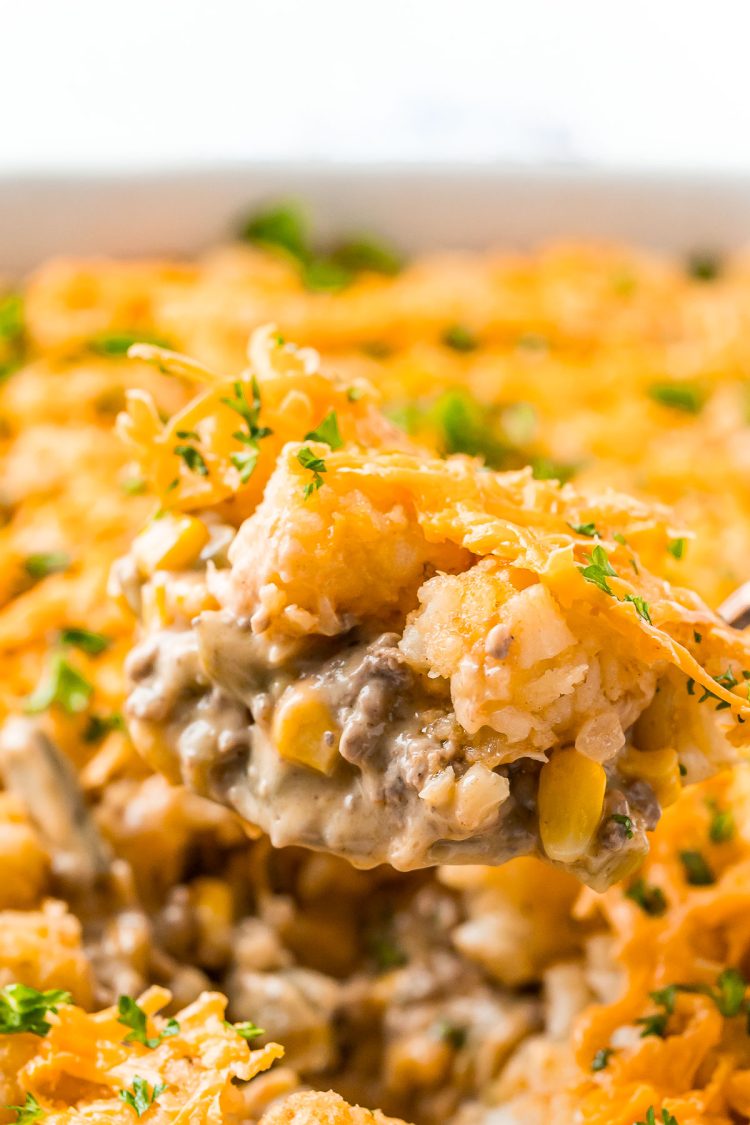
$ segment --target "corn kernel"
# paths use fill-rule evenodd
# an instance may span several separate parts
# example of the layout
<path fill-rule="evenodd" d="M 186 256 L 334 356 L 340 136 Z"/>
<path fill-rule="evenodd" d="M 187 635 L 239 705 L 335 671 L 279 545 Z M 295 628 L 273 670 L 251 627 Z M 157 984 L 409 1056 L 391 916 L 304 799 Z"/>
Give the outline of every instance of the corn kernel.
<path fill-rule="evenodd" d="M 618 768 L 625 777 L 646 780 L 652 787 L 662 807 L 672 804 L 680 794 L 682 788 L 680 778 L 678 754 L 673 748 L 666 747 L 656 750 L 641 751 L 631 745 L 618 761 Z"/>
<path fill-rule="evenodd" d="M 596 832 L 601 817 L 606 785 L 606 775 L 602 766 L 572 749 L 555 751 L 541 770 L 538 797 L 540 835 L 545 852 L 553 860 L 564 863 L 573 862 L 586 852 Z"/>
<path fill-rule="evenodd" d="M 134 540 L 133 553 L 140 573 L 146 578 L 159 569 L 179 570 L 191 565 L 198 557 L 209 538 L 209 533 L 202 521 L 193 516 L 168 514 L 151 522 Z"/>
<path fill-rule="evenodd" d="M 161 628 L 169 623 L 169 615 L 167 605 L 167 589 L 164 581 L 165 575 L 156 577 L 144 586 L 142 592 L 141 618 L 144 626 L 149 631 Z"/>
<path fill-rule="evenodd" d="M 303 686 L 288 687 L 277 706 L 272 723 L 272 736 L 275 747 L 280 756 L 286 760 L 300 763 L 323 773 L 331 773 L 338 756 L 338 732 L 329 708 L 311 689 Z"/>

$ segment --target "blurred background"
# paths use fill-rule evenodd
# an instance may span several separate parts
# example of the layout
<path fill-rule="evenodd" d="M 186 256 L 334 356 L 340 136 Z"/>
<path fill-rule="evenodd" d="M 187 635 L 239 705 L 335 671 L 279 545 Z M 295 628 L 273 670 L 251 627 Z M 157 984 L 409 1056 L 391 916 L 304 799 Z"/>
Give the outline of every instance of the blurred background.
<path fill-rule="evenodd" d="M 750 103 L 747 74 L 750 7 L 742 0 L 665 0 L 616 4 L 600 0 L 383 0 L 131 0 L 126 4 L 95 0 L 4 0 L 0 91 L 4 108 L 0 173 L 70 169 L 126 169 L 262 160 L 400 161 L 449 160 L 685 170 L 750 171 Z"/>

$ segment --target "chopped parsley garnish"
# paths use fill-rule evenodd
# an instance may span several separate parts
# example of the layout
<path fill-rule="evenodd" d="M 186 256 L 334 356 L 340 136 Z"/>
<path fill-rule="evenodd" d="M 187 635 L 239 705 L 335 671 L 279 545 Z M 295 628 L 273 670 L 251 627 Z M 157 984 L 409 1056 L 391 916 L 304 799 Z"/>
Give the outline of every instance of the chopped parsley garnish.
<path fill-rule="evenodd" d="M 696 850 L 681 850 L 678 855 L 683 866 L 687 883 L 693 886 L 707 886 L 715 883 L 715 875 L 702 853 Z"/>
<path fill-rule="evenodd" d="M 747 983 L 742 974 L 737 969 L 727 968 L 718 975 L 715 986 L 704 984 L 675 983 L 650 993 L 650 998 L 663 1010 L 639 1019 L 635 1022 L 642 1025 L 641 1038 L 653 1035 L 665 1037 L 669 1019 L 674 1012 L 678 993 L 704 995 L 710 999 L 724 1018 L 734 1018 L 742 1014 L 747 1017 L 750 1013 L 750 1005 L 745 998 Z M 750 1032 L 750 1019 L 748 1028 Z"/>
<path fill-rule="evenodd" d="M 677 560 L 683 559 L 686 545 L 686 539 L 682 537 L 669 541 L 667 548 L 668 552 Z"/>
<path fill-rule="evenodd" d="M 721 808 L 716 800 L 710 799 L 706 802 L 711 815 L 708 834 L 712 843 L 719 844 L 731 841 L 735 832 L 735 823 L 734 816 L 731 810 Z"/>
<path fill-rule="evenodd" d="M 145 479 L 137 476 L 133 476 L 122 480 L 120 486 L 123 491 L 129 495 L 139 495 L 145 492 L 147 485 Z"/>
<path fill-rule="evenodd" d="M 613 1048 L 607 1047 L 597 1051 L 592 1059 L 591 1068 L 593 1072 L 604 1070 L 607 1066 L 611 1057 L 614 1052 Z"/>
<path fill-rule="evenodd" d="M 373 942 L 373 953 L 378 969 L 382 971 L 386 971 L 404 966 L 408 961 L 407 956 L 394 941 L 385 935 Z"/>
<path fill-rule="evenodd" d="M 3 1108 L 16 1112 L 16 1117 L 14 1125 L 31 1125 L 45 1115 L 45 1111 L 33 1094 L 27 1092 L 23 1106 L 15 1105 L 8 1105 Z"/>
<path fill-rule="evenodd" d="M 39 581 L 50 575 L 63 572 L 70 566 L 71 558 L 63 551 L 49 551 L 29 554 L 24 561 L 24 568 L 31 579 L 35 581 Z"/>
<path fill-rule="evenodd" d="M 720 276 L 722 266 L 721 259 L 715 254 L 707 252 L 696 252 L 689 257 L 687 264 L 687 272 L 693 279 L 701 281 L 714 281 Z"/>
<path fill-rule="evenodd" d="M 338 292 L 347 287 L 353 279 L 351 271 L 331 258 L 317 257 L 303 265 L 301 277 L 305 288 L 313 292 Z"/>
<path fill-rule="evenodd" d="M 169 349 L 172 345 L 164 339 L 148 332 L 133 330 L 114 331 L 103 332 L 89 339 L 86 345 L 90 351 L 101 356 L 126 356 L 130 347 L 136 344 L 143 343 Z"/>
<path fill-rule="evenodd" d="M 650 624 L 652 624 L 648 603 L 644 600 L 642 596 L 630 594 L 626 594 L 621 601 L 633 604 L 637 612 L 638 616 Z"/>
<path fill-rule="evenodd" d="M 366 942 L 368 950 L 379 971 L 388 971 L 402 967 L 408 963 L 408 956 L 399 944 L 394 929 L 394 920 L 387 912 L 366 934 Z"/>
<path fill-rule="evenodd" d="M 305 446 L 297 453 L 297 460 L 302 467 L 309 470 L 313 475 L 312 481 L 306 484 L 303 491 L 305 500 L 309 498 L 313 492 L 321 488 L 324 482 L 321 474 L 327 472 L 327 467 L 324 459 L 316 456 L 309 447 Z"/>
<path fill-rule="evenodd" d="M 700 412 L 706 400 L 706 390 L 700 385 L 684 381 L 682 382 L 659 383 L 651 384 L 648 390 L 650 397 L 659 404 L 685 413 L 696 414 Z"/>
<path fill-rule="evenodd" d="M 51 1025 L 46 1018 L 48 1012 L 56 1013 L 60 1005 L 72 1003 L 72 996 L 68 991 L 58 990 L 40 991 L 19 983 L 15 983 L 4 986 L 0 992 L 0 1034 L 12 1034 L 26 1032 L 42 1037 L 46 1035 Z"/>
<path fill-rule="evenodd" d="M 359 386 L 354 385 L 347 388 L 346 395 L 348 401 L 354 403 L 358 401 L 363 397 L 364 389 Z"/>
<path fill-rule="evenodd" d="M 533 477 L 538 480 L 556 480 L 563 484 L 570 480 L 580 468 L 580 463 L 563 462 L 554 460 L 548 457 L 538 456 L 530 460 Z"/>
<path fill-rule="evenodd" d="M 623 829 L 627 839 L 632 839 L 634 836 L 633 822 L 631 818 L 625 814 L 615 813 L 609 818 L 624 828 Z"/>
<path fill-rule="evenodd" d="M 76 648 L 91 656 L 95 656 L 104 652 L 111 645 L 111 639 L 105 635 L 76 627 L 69 627 L 61 630 L 59 639 L 62 646 Z"/>
<path fill-rule="evenodd" d="M 304 218 L 297 208 L 290 205 L 281 205 L 260 212 L 246 222 L 241 233 L 246 240 L 262 246 L 282 249 L 296 258 L 302 259 L 308 254 L 308 231 Z"/>
<path fill-rule="evenodd" d="M 178 444 L 174 446 L 173 452 L 182 459 L 189 470 L 199 475 L 204 477 L 209 475 L 209 469 L 203 456 L 199 450 L 194 446 L 187 444 Z"/>
<path fill-rule="evenodd" d="M 59 653 L 55 653 L 52 658 L 46 675 L 35 691 L 26 700 L 26 711 L 30 713 L 40 713 L 55 704 L 68 714 L 80 713 L 86 709 L 93 693 L 93 686 Z"/>
<path fill-rule="evenodd" d="M 125 731 L 124 719 L 120 713 L 115 712 L 108 716 L 104 716 L 93 714 L 89 716 L 87 724 L 82 735 L 83 741 L 88 744 L 93 744 L 99 742 L 108 734 L 113 731 Z"/>
<path fill-rule="evenodd" d="M 693 637 L 696 644 L 700 644 L 702 641 L 702 634 L 694 629 L 693 632 Z"/>
<path fill-rule="evenodd" d="M 245 1021 L 237 1023 L 232 1023 L 224 1020 L 225 1026 L 233 1030 L 244 1039 L 249 1042 L 265 1034 L 265 1029 L 259 1028 L 251 1021 Z"/>
<path fill-rule="evenodd" d="M 721 1015 L 727 1018 L 733 1018 L 740 1014 L 745 1006 L 745 992 L 748 985 L 741 973 L 737 969 L 729 968 L 721 973 L 717 979 L 717 985 L 715 990 L 710 990 L 706 993 L 713 999 Z"/>
<path fill-rule="evenodd" d="M 372 358 L 377 359 L 385 359 L 393 353 L 393 347 L 385 341 L 374 340 L 364 342 L 360 345 L 361 351 Z"/>
<path fill-rule="evenodd" d="M 145 1079 L 135 1076 L 133 1080 L 132 1089 L 122 1089 L 118 1092 L 121 1099 L 135 1111 L 136 1115 L 140 1117 L 147 1112 L 154 1102 L 165 1090 L 166 1086 L 163 1082 L 159 1082 L 151 1089 Z"/>
<path fill-rule="evenodd" d="M 490 468 L 507 467 L 509 454 L 513 452 L 510 445 L 499 437 L 496 413 L 492 408 L 485 407 L 463 390 L 455 389 L 447 391 L 437 399 L 428 414 L 428 420 L 437 428 L 439 445 L 443 454 L 465 454 L 482 458 Z"/>
<path fill-rule="evenodd" d="M 0 383 L 22 365 L 24 356 L 25 334 L 23 300 L 18 294 L 10 293 L 0 297 Z"/>
<path fill-rule="evenodd" d="M 389 276 L 393 276 L 399 273 L 403 265 L 403 260 L 397 252 L 382 241 L 368 236 L 360 236 L 345 240 L 336 247 L 332 255 L 337 264 L 354 274 L 361 272 L 373 272 Z"/>
<path fill-rule="evenodd" d="M 175 435 L 182 440 L 200 440 L 200 436 L 195 430 L 178 430 Z"/>
<path fill-rule="evenodd" d="M 24 316 L 23 301 L 20 295 L 12 292 L 0 298 L 0 340 L 11 342 L 16 342 L 24 334 Z"/>
<path fill-rule="evenodd" d="M 612 576 L 617 577 L 617 572 L 612 568 L 606 552 L 602 546 L 598 545 L 592 549 L 591 555 L 587 556 L 589 565 L 577 568 L 586 581 L 590 582 L 609 596 L 615 596 L 607 581 L 608 577 Z"/>
<path fill-rule="evenodd" d="M 594 522 L 576 525 L 568 523 L 568 526 L 575 532 L 580 535 L 592 538 L 595 537 L 599 538 L 600 536 L 595 524 Z"/>
<path fill-rule="evenodd" d="M 654 917 L 661 917 L 667 909 L 667 901 L 663 891 L 657 886 L 646 883 L 643 878 L 639 878 L 626 890 L 625 895 L 634 902 L 648 915 Z"/>
<path fill-rule="evenodd" d="M 464 1047 L 467 1041 L 468 1033 L 466 1028 L 456 1024 L 446 1019 L 438 1021 L 435 1030 L 438 1037 L 457 1051 Z"/>
<path fill-rule="evenodd" d="M 619 532 L 615 532 L 613 535 L 613 539 L 619 544 L 623 546 L 627 546 L 628 542 L 626 538 L 623 534 Z"/>
<path fill-rule="evenodd" d="M 236 431 L 232 436 L 247 448 L 241 452 L 231 454 L 230 461 L 239 472 L 241 484 L 247 483 L 256 466 L 260 449 L 259 444 L 262 439 L 273 434 L 272 428 L 259 425 L 259 417 L 262 404 L 257 379 L 253 376 L 251 383 L 252 402 L 248 402 L 244 386 L 240 381 L 234 383 L 234 398 L 222 398 L 223 403 L 240 415 L 246 425 L 246 431 Z"/>
<path fill-rule="evenodd" d="M 331 410 L 318 425 L 315 429 L 305 434 L 305 440 L 317 441 L 329 445 L 332 451 L 340 449 L 344 444 L 340 433 L 337 416 L 335 411 Z"/>
<path fill-rule="evenodd" d="M 120 995 L 118 999 L 118 1022 L 131 1029 L 124 1039 L 124 1043 L 139 1043 L 150 1049 L 158 1047 L 163 1040 L 179 1033 L 180 1025 L 174 1018 L 168 1020 L 163 1031 L 155 1037 L 147 1037 L 147 1015 L 134 999 L 125 995 Z"/>
<path fill-rule="evenodd" d="M 479 345 L 478 337 L 468 328 L 464 325 L 459 324 L 455 324 L 446 328 L 441 336 L 442 343 L 456 351 L 464 353 L 476 350 Z"/>
<path fill-rule="evenodd" d="M 659 1119 L 656 1118 L 656 1111 L 652 1105 L 647 1109 L 645 1121 L 634 1122 L 634 1125 L 680 1125 L 675 1116 L 670 1113 L 667 1109 L 663 1108 Z"/>
<path fill-rule="evenodd" d="M 341 242 L 328 254 L 318 254 L 312 245 L 307 224 L 299 211 L 291 205 L 282 205 L 259 213 L 246 223 L 241 233 L 245 239 L 262 247 L 280 250 L 294 259 L 299 266 L 302 283 L 311 291 L 336 292 L 348 286 L 360 272 L 374 272 L 390 276 L 398 273 L 402 265 L 401 257 L 379 240 L 366 236 L 352 237 Z"/>
<path fill-rule="evenodd" d="M 664 1010 L 636 1019 L 636 1023 L 642 1026 L 641 1038 L 656 1036 L 664 1038 L 666 1034 L 666 1030 L 670 1016 L 674 1013 L 677 991 L 677 986 L 669 985 L 662 989 L 650 992 L 651 999 Z"/>

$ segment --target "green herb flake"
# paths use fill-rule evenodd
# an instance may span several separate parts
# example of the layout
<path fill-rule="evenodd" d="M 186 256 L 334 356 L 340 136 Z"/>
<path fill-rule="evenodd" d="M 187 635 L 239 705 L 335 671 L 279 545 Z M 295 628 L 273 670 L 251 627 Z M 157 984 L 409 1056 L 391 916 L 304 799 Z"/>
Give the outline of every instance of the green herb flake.
<path fill-rule="evenodd" d="M 385 933 L 374 938 L 371 942 L 371 951 L 378 969 L 385 972 L 402 967 L 408 963 L 407 956 L 392 937 Z"/>
<path fill-rule="evenodd" d="M 706 802 L 711 815 L 708 832 L 710 841 L 715 844 L 722 844 L 731 841 L 735 832 L 735 819 L 731 810 L 721 808 L 716 800 L 710 799 Z"/>
<path fill-rule="evenodd" d="M 507 458 L 512 451 L 508 443 L 502 441 L 498 435 L 492 408 L 486 407 L 461 389 L 447 391 L 436 400 L 428 414 L 428 421 L 435 426 L 441 451 L 444 455 L 461 454 L 482 458 L 490 468 L 503 468 L 507 463 Z"/>
<path fill-rule="evenodd" d="M 353 273 L 332 258 L 317 257 L 305 264 L 302 269 L 301 278 L 304 287 L 312 292 L 321 292 L 334 293 L 339 292 L 352 283 Z"/>
<path fill-rule="evenodd" d="M 131 330 L 101 332 L 87 341 L 88 350 L 100 356 L 113 357 L 125 357 L 132 346 L 142 343 L 168 349 L 173 345 L 163 338 L 145 331 Z"/>
<path fill-rule="evenodd" d="M 683 558 L 686 546 L 686 539 L 681 537 L 670 541 L 667 546 L 668 551 L 677 561 Z"/>
<path fill-rule="evenodd" d="M 173 452 L 182 459 L 189 470 L 201 476 L 205 477 L 209 475 L 209 469 L 203 456 L 196 447 L 186 444 L 178 444 L 173 447 Z"/>
<path fill-rule="evenodd" d="M 624 535 L 618 531 L 613 534 L 613 539 L 619 544 L 623 546 L 627 546 L 628 542 Z"/>
<path fill-rule="evenodd" d="M 621 826 L 623 829 L 627 839 L 632 839 L 634 836 L 634 828 L 632 819 L 628 816 L 624 814 L 614 813 L 616 814 L 611 814 L 610 819 Z"/>
<path fill-rule="evenodd" d="M 313 474 L 313 478 L 311 482 L 307 483 L 304 487 L 303 493 L 306 501 L 316 490 L 321 488 L 324 482 L 321 474 L 327 472 L 327 467 L 324 459 L 317 457 L 309 447 L 305 446 L 297 453 L 297 460 L 302 467 L 309 470 Z"/>
<path fill-rule="evenodd" d="M 693 639 L 696 644 L 700 644 L 702 641 L 702 634 L 694 629 L 693 632 Z"/>
<path fill-rule="evenodd" d="M 595 523 L 592 522 L 588 523 L 575 525 L 570 523 L 567 524 L 575 533 L 583 536 L 593 538 L 593 537 L 600 538 L 600 534 L 597 529 Z"/>
<path fill-rule="evenodd" d="M 654 1003 L 663 1009 L 661 1012 L 652 1013 L 635 1021 L 638 1025 L 642 1025 L 641 1038 L 656 1036 L 664 1038 L 670 1017 L 674 1012 L 678 988 L 674 985 L 669 985 L 662 989 L 653 991 L 649 994 Z"/>
<path fill-rule="evenodd" d="M 51 1025 L 46 1018 L 47 1013 L 56 1013 L 60 1006 L 72 1003 L 72 996 L 68 991 L 58 990 L 40 991 L 19 983 L 11 983 L 0 990 L 0 1034 L 30 1033 L 42 1037 L 46 1035 Z"/>
<path fill-rule="evenodd" d="M 397 252 L 382 241 L 370 236 L 358 236 L 343 241 L 333 250 L 332 258 L 337 264 L 353 274 L 364 272 L 371 272 L 393 277 L 403 268 L 403 260 Z"/>
<path fill-rule="evenodd" d="M 24 335 L 24 310 L 22 297 L 15 293 L 10 293 L 0 297 L 0 339 L 6 342 L 15 343 Z"/>
<path fill-rule="evenodd" d="M 640 595 L 627 594 L 621 600 L 625 602 L 633 604 L 639 617 L 649 624 L 652 624 L 648 603 Z"/>
<path fill-rule="evenodd" d="M 166 1084 L 159 1082 L 151 1089 L 145 1079 L 135 1076 L 133 1080 L 132 1089 L 121 1089 L 118 1093 L 120 1098 L 133 1109 L 138 1117 L 142 1117 L 166 1088 Z"/>
<path fill-rule="evenodd" d="M 147 485 L 145 479 L 135 476 L 126 478 L 122 480 L 120 486 L 123 492 L 129 495 L 142 495 L 146 490 Z"/>
<path fill-rule="evenodd" d="M 714 874 L 702 853 L 696 850 L 681 850 L 678 855 L 684 869 L 686 882 L 692 886 L 704 886 L 713 885 L 716 880 Z"/>
<path fill-rule="evenodd" d="M 46 1112 L 32 1093 L 27 1093 L 25 1099 L 24 1105 L 7 1105 L 3 1108 L 16 1112 L 16 1116 L 14 1125 L 32 1125 L 32 1123 L 38 1121 L 44 1116 Z"/>
<path fill-rule="evenodd" d="M 344 444 L 340 432 L 337 416 L 335 411 L 331 410 L 319 424 L 316 428 L 305 434 L 305 440 L 320 442 L 327 444 L 334 451 L 340 449 Z"/>
<path fill-rule="evenodd" d="M 88 744 L 95 744 L 101 741 L 105 736 L 113 731 L 125 731 L 125 723 L 123 717 L 120 713 L 115 712 L 108 716 L 103 716 L 94 714 L 90 715 L 82 735 L 83 741 Z"/>
<path fill-rule="evenodd" d="M 124 1039 L 124 1043 L 139 1043 L 150 1049 L 158 1047 L 163 1040 L 179 1033 L 181 1025 L 174 1019 L 169 1019 L 161 1033 L 154 1037 L 147 1037 L 147 1015 L 134 999 L 125 995 L 120 995 L 118 999 L 118 1023 L 131 1029 Z"/>
<path fill-rule="evenodd" d="M 559 461 L 543 456 L 534 456 L 530 462 L 534 479 L 541 480 L 557 480 L 561 485 L 566 483 L 575 476 L 581 466 L 577 463 Z"/>
<path fill-rule="evenodd" d="M 444 345 L 458 352 L 467 353 L 475 350 L 479 347 L 479 342 L 475 333 L 465 325 L 455 324 L 446 328 L 442 333 L 441 340 Z"/>
<path fill-rule="evenodd" d="M 706 282 L 715 280 L 720 276 L 722 269 L 721 259 L 714 253 L 702 251 L 693 253 L 687 261 L 687 271 L 689 276 L 695 280 Z"/>
<path fill-rule="evenodd" d="M 610 1059 L 614 1052 L 613 1048 L 608 1047 L 597 1050 L 593 1058 L 591 1064 L 591 1068 L 592 1072 L 598 1072 L 604 1070 L 608 1065 Z"/>
<path fill-rule="evenodd" d="M 626 897 L 634 902 L 648 915 L 652 917 L 661 917 L 667 909 L 667 901 L 663 891 L 658 887 L 648 883 L 642 878 L 638 878 L 625 892 Z"/>
<path fill-rule="evenodd" d="M 26 572 L 33 581 L 39 581 L 53 574 L 61 573 L 68 569 L 71 563 L 71 559 L 67 553 L 60 551 L 32 553 L 25 558 L 23 566 Z"/>
<path fill-rule="evenodd" d="M 258 1027 L 251 1021 L 245 1021 L 237 1023 L 232 1023 L 228 1021 L 224 1021 L 225 1026 L 230 1029 L 235 1031 L 240 1037 L 249 1042 L 266 1034 L 265 1029 Z"/>
<path fill-rule="evenodd" d="M 232 453 L 230 457 L 231 462 L 238 471 L 241 483 L 246 484 L 255 469 L 260 451 L 260 441 L 274 433 L 270 427 L 258 425 L 262 403 L 257 379 L 253 376 L 251 383 L 252 402 L 248 401 L 245 389 L 241 382 L 234 382 L 234 398 L 223 398 L 222 402 L 242 418 L 246 427 L 246 432 L 243 430 L 234 432 L 232 436 L 246 447 L 243 451 Z"/>
<path fill-rule="evenodd" d="M 51 659 L 47 673 L 35 691 L 26 699 L 26 711 L 30 713 L 39 713 L 54 705 L 59 706 L 66 714 L 76 714 L 86 710 L 93 693 L 93 686 L 59 653 L 55 653 Z"/>
<path fill-rule="evenodd" d="M 614 597 L 614 593 L 607 582 L 607 578 L 612 576 L 617 577 L 617 573 L 611 565 L 606 552 L 603 547 L 597 545 L 592 550 L 591 554 L 587 556 L 588 566 L 577 568 L 585 580 L 593 584 L 607 595 Z"/>
<path fill-rule="evenodd" d="M 660 1118 L 656 1119 L 656 1111 L 652 1105 L 647 1109 L 645 1121 L 634 1122 L 634 1125 L 679 1125 L 678 1119 L 663 1107 Z"/>
<path fill-rule="evenodd" d="M 61 630 L 59 638 L 60 644 L 64 647 L 74 647 L 91 656 L 97 656 L 104 652 L 111 644 L 111 639 L 103 634 L 94 632 L 78 627 L 69 627 Z"/>
<path fill-rule="evenodd" d="M 466 1045 L 468 1034 L 467 1030 L 464 1026 L 458 1025 L 447 1019 L 439 1020 L 435 1027 L 435 1031 L 439 1039 L 446 1043 L 455 1050 L 460 1050 Z"/>
<path fill-rule="evenodd" d="M 684 381 L 682 382 L 658 383 L 651 384 L 648 389 L 648 393 L 652 400 L 663 406 L 688 414 L 699 414 L 707 398 L 705 388 L 697 384 Z"/>
<path fill-rule="evenodd" d="M 347 400 L 352 403 L 355 403 L 361 400 L 364 394 L 364 388 L 354 385 L 347 388 L 346 392 Z"/>
<path fill-rule="evenodd" d="M 287 204 L 263 210 L 247 220 L 242 229 L 241 235 L 245 240 L 258 245 L 280 249 L 299 259 L 303 259 L 309 255 L 309 237 L 307 225 L 300 211 L 292 205 Z"/>
<path fill-rule="evenodd" d="M 721 972 L 717 980 L 717 988 L 711 995 L 721 1015 L 727 1018 L 733 1018 L 740 1014 L 745 1007 L 745 993 L 748 985 L 742 974 L 737 969 L 729 968 Z"/>

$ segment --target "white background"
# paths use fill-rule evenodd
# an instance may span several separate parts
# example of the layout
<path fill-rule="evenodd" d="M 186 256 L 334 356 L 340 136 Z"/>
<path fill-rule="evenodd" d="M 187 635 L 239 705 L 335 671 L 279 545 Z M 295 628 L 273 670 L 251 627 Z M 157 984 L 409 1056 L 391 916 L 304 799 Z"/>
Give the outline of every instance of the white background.
<path fill-rule="evenodd" d="M 27 0 L 0 0 L 0 173 L 56 169 L 117 169 L 261 159 L 390 160 L 450 159 L 686 169 L 750 170 L 750 3 L 743 0 L 459 0 Z"/>

